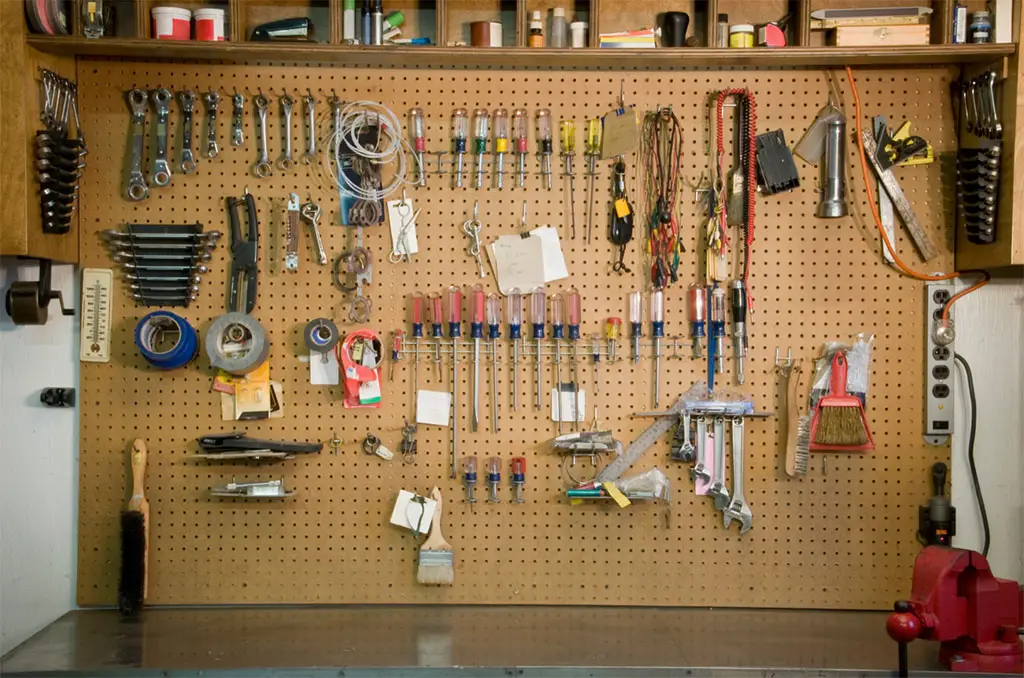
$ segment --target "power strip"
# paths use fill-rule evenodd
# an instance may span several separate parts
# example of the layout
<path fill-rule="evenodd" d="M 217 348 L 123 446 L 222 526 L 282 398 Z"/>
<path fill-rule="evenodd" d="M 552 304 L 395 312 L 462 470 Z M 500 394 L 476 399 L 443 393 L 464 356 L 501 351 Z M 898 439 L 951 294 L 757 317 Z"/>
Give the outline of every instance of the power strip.
<path fill-rule="evenodd" d="M 953 339 L 955 327 L 951 309 L 948 328 L 943 328 L 941 322 L 942 310 L 956 291 L 952 282 L 933 282 L 925 285 L 926 331 L 926 387 L 925 438 L 928 443 L 938 445 L 944 444 L 953 431 L 953 419 L 954 347 Z"/>

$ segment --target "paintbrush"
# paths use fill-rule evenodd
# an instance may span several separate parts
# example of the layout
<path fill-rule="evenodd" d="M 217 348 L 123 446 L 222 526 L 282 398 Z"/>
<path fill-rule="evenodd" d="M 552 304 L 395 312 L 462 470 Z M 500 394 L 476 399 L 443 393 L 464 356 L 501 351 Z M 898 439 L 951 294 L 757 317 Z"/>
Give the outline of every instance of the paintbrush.
<path fill-rule="evenodd" d="M 132 495 L 125 510 L 121 515 L 121 576 L 119 586 L 119 608 L 122 614 L 131 616 L 138 613 L 148 593 L 148 566 L 149 505 L 144 493 L 145 474 L 148 452 L 144 441 L 135 439 L 129 453 L 130 464 L 132 472 Z"/>
<path fill-rule="evenodd" d="M 801 367 L 798 361 L 790 367 L 786 373 L 786 384 L 784 392 L 786 416 L 786 451 L 785 464 L 786 472 L 789 476 L 806 475 L 809 465 L 810 417 L 799 415 L 800 407 L 797 394 L 799 386 Z"/>
<path fill-rule="evenodd" d="M 417 583 L 425 585 L 442 585 L 451 586 L 454 582 L 454 555 L 453 548 L 445 539 L 441 530 L 442 496 L 438 488 L 434 487 L 432 491 L 432 497 L 436 502 L 435 509 L 432 517 L 430 534 L 419 550 L 419 559 L 417 577 Z"/>
<path fill-rule="evenodd" d="M 820 398 L 817 404 L 811 425 L 809 450 L 816 451 L 859 452 L 872 450 L 874 446 L 863 406 L 859 398 L 847 394 L 847 379 L 848 365 L 845 352 L 837 351 L 832 360 L 829 394 Z"/>

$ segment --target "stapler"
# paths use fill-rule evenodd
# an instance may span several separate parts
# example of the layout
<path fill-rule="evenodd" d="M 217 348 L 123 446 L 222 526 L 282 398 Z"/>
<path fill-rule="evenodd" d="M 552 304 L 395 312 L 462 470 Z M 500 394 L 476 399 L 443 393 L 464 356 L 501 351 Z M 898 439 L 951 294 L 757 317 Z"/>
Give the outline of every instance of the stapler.
<path fill-rule="evenodd" d="M 294 17 L 261 24 L 253 30 L 250 39 L 252 41 L 271 41 L 284 40 L 311 41 L 315 39 L 315 30 L 314 25 L 308 17 Z"/>

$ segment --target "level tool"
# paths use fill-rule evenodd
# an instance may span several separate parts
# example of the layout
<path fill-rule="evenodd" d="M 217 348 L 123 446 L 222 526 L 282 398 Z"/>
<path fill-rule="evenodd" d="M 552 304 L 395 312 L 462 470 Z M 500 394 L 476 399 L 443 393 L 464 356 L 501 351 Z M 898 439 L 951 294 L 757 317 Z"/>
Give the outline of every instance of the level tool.
<path fill-rule="evenodd" d="M 82 289 L 80 347 L 80 360 L 88 362 L 110 362 L 110 333 L 112 313 L 112 299 L 113 273 L 111 269 L 87 268 L 83 270 Z"/>

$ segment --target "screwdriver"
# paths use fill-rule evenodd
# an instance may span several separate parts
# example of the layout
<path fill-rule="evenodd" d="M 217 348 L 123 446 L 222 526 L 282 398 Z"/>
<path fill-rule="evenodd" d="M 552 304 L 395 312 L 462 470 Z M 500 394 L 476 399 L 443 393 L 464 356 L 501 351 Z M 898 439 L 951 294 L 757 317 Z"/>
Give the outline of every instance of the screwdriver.
<path fill-rule="evenodd" d="M 512 137 L 515 139 L 518 164 L 518 186 L 524 189 L 527 170 L 528 136 L 528 126 L 529 128 L 528 112 L 524 109 L 515 109 L 512 115 Z"/>
<path fill-rule="evenodd" d="M 484 169 L 484 158 L 489 131 L 489 114 L 487 110 L 482 108 L 478 108 L 473 112 L 474 120 L 474 152 L 476 156 L 476 173 L 475 188 L 479 189 L 482 188 Z"/>
<path fill-rule="evenodd" d="M 570 287 L 566 296 L 566 307 L 570 341 L 572 346 L 572 354 L 571 358 L 573 369 L 573 397 L 574 395 L 572 414 L 574 426 L 574 430 L 579 430 L 579 383 L 578 360 L 578 348 L 577 343 L 580 337 L 581 309 L 581 297 L 576 287 Z"/>
<path fill-rule="evenodd" d="M 497 108 L 493 114 L 494 142 L 493 150 L 497 160 L 495 173 L 498 190 L 503 188 L 504 163 L 504 154 L 508 151 L 509 129 L 508 111 L 503 108 Z"/>
<path fill-rule="evenodd" d="M 545 331 L 546 309 L 546 299 L 544 287 L 539 285 L 532 291 L 530 300 L 531 308 L 531 317 L 533 333 L 533 337 L 536 341 L 536 409 L 543 409 L 542 360 L 542 342 Z"/>
<path fill-rule="evenodd" d="M 413 370 L 413 401 L 416 402 L 418 390 L 418 360 L 421 342 L 423 335 L 423 302 L 424 300 L 422 292 L 415 292 L 412 299 L 412 313 L 413 317 L 412 328 L 412 338 L 415 345 L 414 349 Z"/>
<path fill-rule="evenodd" d="M 478 476 L 478 464 L 476 455 L 464 459 L 462 463 L 463 473 L 463 484 L 465 488 L 466 498 L 466 502 L 472 504 L 476 502 L 474 491 Z"/>
<path fill-rule="evenodd" d="M 571 225 L 572 239 L 576 238 L 575 204 L 574 195 L 574 165 L 576 131 L 574 121 L 570 120 L 563 120 L 560 124 L 560 134 L 561 152 L 564 163 L 564 172 L 569 177 L 570 191 Z"/>
<path fill-rule="evenodd" d="M 496 434 L 499 430 L 499 408 L 497 392 L 498 346 L 497 340 L 500 336 L 501 308 L 501 299 L 499 294 L 493 292 L 487 296 L 486 305 L 486 312 L 488 328 L 488 337 L 491 341 L 492 368 L 491 372 L 492 412 L 492 429 Z"/>
<path fill-rule="evenodd" d="M 725 317 L 725 291 L 717 286 L 716 284 L 711 293 L 710 315 L 711 327 L 711 333 L 715 344 L 714 351 L 714 355 L 716 363 L 715 371 L 719 373 L 723 372 L 724 355 Z"/>
<path fill-rule="evenodd" d="M 471 336 L 473 340 L 473 398 L 471 416 L 471 432 L 477 432 L 479 421 L 479 370 L 480 366 L 479 355 L 485 311 L 485 296 L 482 285 L 478 283 L 473 287 L 471 295 L 472 318 L 471 325 Z"/>
<path fill-rule="evenodd" d="M 512 343 L 512 374 L 513 410 L 518 411 L 518 369 L 522 319 L 522 297 L 519 288 L 510 288 L 507 300 L 507 315 L 509 326 L 509 337 Z"/>
<path fill-rule="evenodd" d="M 593 335 L 591 340 L 592 346 L 592 354 L 594 369 L 594 391 L 595 399 L 598 394 L 600 386 L 600 360 L 602 345 L 602 339 L 600 334 Z"/>
<path fill-rule="evenodd" d="M 489 495 L 487 501 L 490 503 L 500 503 L 500 498 L 498 495 L 498 487 L 500 483 L 501 475 L 501 459 L 496 456 L 488 458 L 487 465 L 487 479 L 489 491 Z"/>
<path fill-rule="evenodd" d="M 551 114 L 548 109 L 540 109 L 537 113 L 536 121 L 537 127 L 537 136 L 538 152 L 541 162 L 541 173 L 544 177 L 547 190 L 551 190 L 552 186 L 551 173 L 551 157 L 553 152 L 552 139 Z"/>
<path fill-rule="evenodd" d="M 439 294 L 434 293 L 429 296 L 429 307 L 432 336 L 434 340 L 435 355 L 434 360 L 438 382 L 441 380 L 441 345 L 443 316 L 442 311 L 442 301 Z"/>
<path fill-rule="evenodd" d="M 522 503 L 525 501 L 523 497 L 523 488 L 525 483 L 526 461 L 525 457 L 516 457 L 510 460 L 511 482 L 513 486 L 513 503 Z"/>
<path fill-rule="evenodd" d="M 653 288 L 650 293 L 649 303 L 650 307 L 650 317 L 654 357 L 654 407 L 658 408 L 660 401 L 660 389 L 661 339 L 664 335 L 664 304 L 663 291 L 659 288 Z"/>
<path fill-rule="evenodd" d="M 690 287 L 688 291 L 689 303 L 689 318 L 691 330 L 692 346 L 692 358 L 699 359 L 703 358 L 702 339 L 705 335 L 706 311 L 706 291 L 702 286 L 696 285 Z"/>
<path fill-rule="evenodd" d="M 561 401 L 562 387 L 560 369 L 561 362 L 560 353 L 560 344 L 564 336 L 564 312 L 565 302 L 564 293 L 553 295 L 551 302 L 552 328 L 552 334 L 555 350 L 555 381 L 556 389 L 554 414 L 558 425 L 558 432 L 562 434 L 562 414 Z"/>
<path fill-rule="evenodd" d="M 616 317 L 611 317 L 606 320 L 605 331 L 605 336 L 608 346 L 608 362 L 613 363 L 617 361 L 616 355 L 617 341 L 620 333 L 620 329 L 622 322 L 620 318 Z"/>
<path fill-rule="evenodd" d="M 466 142 L 468 134 L 468 111 L 464 108 L 458 108 L 453 112 L 452 121 L 452 128 L 453 148 L 456 156 L 455 175 L 455 186 L 459 188 L 463 187 L 464 162 L 464 158 L 466 151 Z"/>
<path fill-rule="evenodd" d="M 413 148 L 415 152 L 419 169 L 418 185 L 422 187 L 426 185 L 426 172 L 424 164 L 424 158 L 426 146 L 423 116 L 423 112 L 421 108 L 415 107 L 409 111 L 410 124 L 410 128 L 413 139 Z"/>
<path fill-rule="evenodd" d="M 632 358 L 634 364 L 639 363 L 640 338 L 642 334 L 642 294 L 640 290 L 635 290 L 629 294 L 629 312 L 631 328 Z"/>
<path fill-rule="evenodd" d="M 745 383 L 744 364 L 744 359 L 747 342 L 746 327 L 746 291 L 744 281 L 738 278 L 732 282 L 732 292 L 731 299 L 732 303 L 733 339 L 734 355 L 736 362 L 736 369 L 737 383 L 741 385 Z"/>
<path fill-rule="evenodd" d="M 592 240 L 594 186 L 596 171 L 596 162 L 601 152 L 602 132 L 601 121 L 598 117 L 588 121 L 586 152 L 588 167 L 588 191 L 587 202 L 588 208 L 587 241 L 589 245 Z"/>
<path fill-rule="evenodd" d="M 452 342 L 452 392 L 453 414 L 452 439 L 452 451 L 450 477 L 455 478 L 457 473 L 458 411 L 458 393 L 459 389 L 458 374 L 458 346 L 461 335 L 461 319 L 462 293 L 459 287 L 453 285 L 449 287 L 448 294 L 449 322 L 449 337 Z"/>
<path fill-rule="evenodd" d="M 391 363 L 389 367 L 389 381 L 393 381 L 393 376 L 395 363 L 399 361 L 400 359 L 405 333 L 403 330 L 398 330 L 393 333 L 391 352 Z"/>

